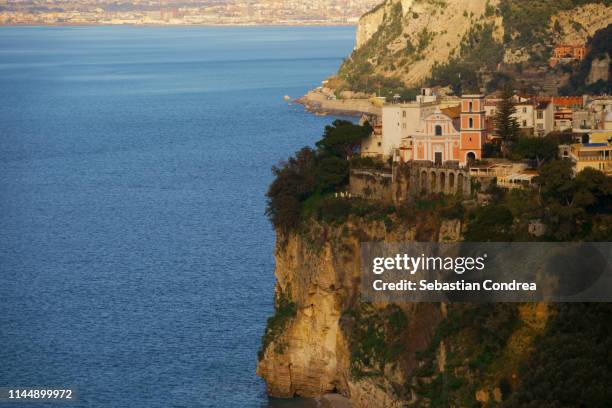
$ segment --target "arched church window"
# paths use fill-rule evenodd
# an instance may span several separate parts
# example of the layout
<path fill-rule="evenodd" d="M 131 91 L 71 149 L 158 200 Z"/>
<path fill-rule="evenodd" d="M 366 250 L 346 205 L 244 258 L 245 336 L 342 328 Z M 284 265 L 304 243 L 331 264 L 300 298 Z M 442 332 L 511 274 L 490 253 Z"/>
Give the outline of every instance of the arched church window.
<path fill-rule="evenodd" d="M 442 134 L 442 127 L 440 125 L 436 125 L 435 128 L 435 135 L 437 136 L 441 136 Z"/>

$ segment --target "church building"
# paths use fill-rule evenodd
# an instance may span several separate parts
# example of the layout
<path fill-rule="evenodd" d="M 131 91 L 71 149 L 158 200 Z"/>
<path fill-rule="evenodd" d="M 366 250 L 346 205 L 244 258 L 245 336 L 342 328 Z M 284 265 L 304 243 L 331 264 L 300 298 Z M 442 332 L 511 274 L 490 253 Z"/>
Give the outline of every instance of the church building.
<path fill-rule="evenodd" d="M 402 139 L 399 148 L 399 160 L 403 162 L 412 161 L 425 161 L 440 165 L 453 162 L 463 166 L 482 158 L 482 146 L 486 139 L 484 100 L 484 95 L 464 95 L 461 100 L 460 109 L 437 109 L 422 120 L 418 129 Z"/>

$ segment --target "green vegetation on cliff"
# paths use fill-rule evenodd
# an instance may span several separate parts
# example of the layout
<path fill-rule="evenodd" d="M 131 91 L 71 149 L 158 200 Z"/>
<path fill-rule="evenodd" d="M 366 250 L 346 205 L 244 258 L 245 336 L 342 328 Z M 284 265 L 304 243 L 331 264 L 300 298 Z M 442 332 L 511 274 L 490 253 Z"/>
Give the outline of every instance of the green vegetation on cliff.
<path fill-rule="evenodd" d="M 537 239 L 528 233 L 529 222 L 540 219 L 547 229 L 545 235 L 537 240 L 560 241 L 608 241 L 612 236 L 612 178 L 594 169 L 585 169 L 574 177 L 571 162 L 554 160 L 539 167 L 540 174 L 538 178 L 540 185 L 539 190 L 516 190 L 506 191 L 494 188 L 490 191 L 492 198 L 489 204 L 478 208 L 467 215 L 467 231 L 465 237 L 466 241 L 532 241 Z"/>
<path fill-rule="evenodd" d="M 551 306 L 553 315 L 543 334 L 537 338 L 535 349 L 520 367 L 520 381 L 515 392 L 510 395 L 505 406 L 526 408 L 583 406 L 588 407 L 608 407 L 612 398 L 612 361 L 610 355 L 612 348 L 612 305 L 605 303 L 592 303 L 588 304 L 558 304 Z"/>
<path fill-rule="evenodd" d="M 458 50 L 448 63 L 444 64 L 435 64 L 429 81 L 430 85 L 452 86 L 455 92 L 459 94 L 463 92 L 470 92 L 478 90 L 480 81 L 478 74 L 480 69 L 494 70 L 496 66 L 503 58 L 503 46 L 493 38 L 494 25 L 492 23 L 482 24 L 478 23 L 464 36 Z"/>
<path fill-rule="evenodd" d="M 362 303 L 348 310 L 341 318 L 342 328 L 348 332 L 351 342 L 349 346 L 351 371 L 352 376 L 357 379 L 369 376 L 381 376 L 386 364 L 396 363 L 402 352 L 402 336 L 408 326 L 407 316 L 397 305 L 391 304 L 381 310 L 374 308 L 370 303 Z"/>
<path fill-rule="evenodd" d="M 547 306 L 532 304 L 499 304 L 486 305 L 468 304 L 448 304 L 448 316 L 439 325 L 428 349 L 420 355 L 420 367 L 405 386 L 427 400 L 432 407 L 462 406 L 467 407 L 479 407 L 486 401 L 504 407 L 568 407 L 572 406 L 606 407 L 612 396 L 612 372 L 609 365 L 609 351 L 612 344 L 612 306 L 608 304 L 556 304 Z M 445 369 L 441 372 L 438 367 L 440 347 L 445 349 Z"/>
<path fill-rule="evenodd" d="M 481 406 L 476 399 L 476 391 L 484 386 L 495 376 L 496 364 L 502 357 L 509 339 L 521 324 L 517 304 L 494 304 L 490 305 L 464 304 L 457 303 L 448 305 L 448 315 L 438 326 L 428 348 L 419 354 L 420 366 L 413 374 L 414 378 L 410 379 L 405 386 L 407 391 L 413 391 L 423 399 L 429 400 L 431 407 L 447 407 L 452 406 L 475 407 Z M 445 358 L 444 371 L 439 371 L 440 347 L 444 347 Z"/>
<path fill-rule="evenodd" d="M 372 130 L 369 124 L 357 125 L 349 121 L 336 120 L 330 125 L 325 127 L 323 138 L 316 143 L 317 149 L 303 148 L 286 162 L 272 168 L 275 178 L 267 191 L 268 203 L 266 213 L 275 227 L 286 231 L 296 228 L 302 220 L 302 213 L 306 210 L 316 210 L 318 204 L 322 198 L 335 192 L 348 182 L 349 168 L 348 158 L 352 156 L 357 150 L 361 140 L 370 135 Z"/>
<path fill-rule="evenodd" d="M 559 11 L 570 10 L 574 8 L 588 4 L 597 3 L 608 5 L 612 4 L 612 0 L 541 0 L 535 1 L 513 0 L 501 0 L 499 8 L 504 19 L 505 35 L 504 42 L 506 46 L 527 47 L 549 43 L 548 23 L 553 15 Z"/>
<path fill-rule="evenodd" d="M 377 92 L 383 95 L 388 95 L 397 92 L 405 92 L 402 82 L 397 78 L 391 76 L 374 74 L 373 65 L 383 65 L 394 69 L 404 62 L 403 56 L 388 49 L 387 45 L 402 33 L 402 6 L 399 2 L 390 7 L 383 19 L 383 24 L 366 44 L 353 52 L 340 68 L 339 75 L 347 84 L 350 89 L 371 93 Z M 408 40 L 405 52 L 407 57 L 417 52 Z"/>

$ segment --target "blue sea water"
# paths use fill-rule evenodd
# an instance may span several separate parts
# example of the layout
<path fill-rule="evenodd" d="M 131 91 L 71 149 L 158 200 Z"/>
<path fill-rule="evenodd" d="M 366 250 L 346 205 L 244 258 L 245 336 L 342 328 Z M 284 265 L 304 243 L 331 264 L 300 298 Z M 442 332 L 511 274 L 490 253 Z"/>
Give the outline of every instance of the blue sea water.
<path fill-rule="evenodd" d="M 287 406 L 287 402 L 267 399 L 264 382 L 255 375 L 257 352 L 267 316 L 273 312 L 273 232 L 264 214 L 266 189 L 271 179 L 270 167 L 305 144 L 313 144 L 331 118 L 313 116 L 282 100 L 283 95 L 299 96 L 334 71 L 352 48 L 355 29 L 338 27 L 180 28 L 92 27 L 0 27 L 0 387 L 50 387 L 75 389 L 79 401 L 69 406 L 98 407 L 248 407 Z"/>

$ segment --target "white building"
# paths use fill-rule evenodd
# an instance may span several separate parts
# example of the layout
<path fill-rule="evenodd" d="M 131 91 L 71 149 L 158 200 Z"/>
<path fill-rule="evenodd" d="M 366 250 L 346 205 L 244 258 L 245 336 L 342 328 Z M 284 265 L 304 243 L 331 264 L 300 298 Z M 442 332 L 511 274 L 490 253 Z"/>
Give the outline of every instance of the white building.
<path fill-rule="evenodd" d="M 516 113 L 513 115 L 516 119 L 522 132 L 527 135 L 544 136 L 555 129 L 555 116 L 554 105 L 550 102 L 537 102 L 531 98 L 515 96 L 515 103 Z M 501 99 L 490 99 L 485 100 L 485 115 L 489 121 L 493 121 L 497 110 L 497 105 Z"/>
<path fill-rule="evenodd" d="M 533 101 L 526 101 L 524 102 L 520 102 L 515 105 L 516 109 L 516 113 L 514 116 L 516 117 L 520 127 L 525 134 L 532 135 L 534 134 L 535 108 Z"/>
<path fill-rule="evenodd" d="M 554 107 L 551 101 L 542 101 L 537 104 L 535 108 L 535 119 L 534 117 L 535 132 L 534 134 L 538 136 L 544 136 L 554 130 Z"/>
<path fill-rule="evenodd" d="M 385 104 L 382 108 L 381 123 L 382 127 L 378 135 L 376 129 L 373 135 L 362 143 L 362 153 L 365 155 L 380 155 L 384 159 L 392 157 L 395 149 L 399 148 L 402 140 L 420 130 L 423 120 L 432 114 L 438 109 L 443 109 L 449 107 L 457 107 L 460 103 L 460 99 L 455 97 L 441 97 L 437 95 L 429 88 L 423 88 L 414 102 L 398 103 Z"/>

